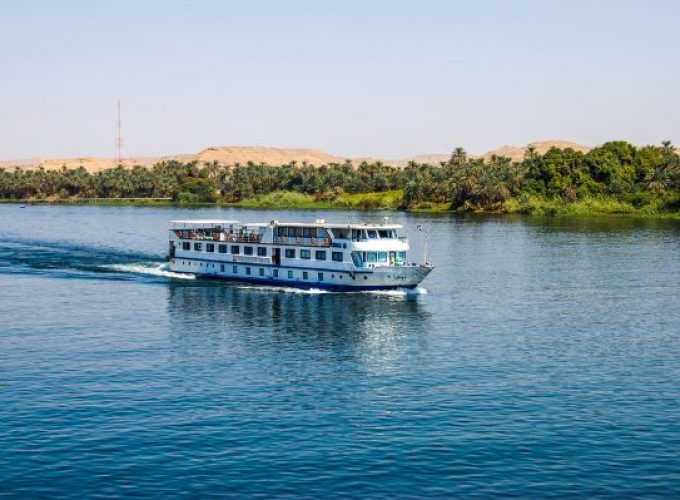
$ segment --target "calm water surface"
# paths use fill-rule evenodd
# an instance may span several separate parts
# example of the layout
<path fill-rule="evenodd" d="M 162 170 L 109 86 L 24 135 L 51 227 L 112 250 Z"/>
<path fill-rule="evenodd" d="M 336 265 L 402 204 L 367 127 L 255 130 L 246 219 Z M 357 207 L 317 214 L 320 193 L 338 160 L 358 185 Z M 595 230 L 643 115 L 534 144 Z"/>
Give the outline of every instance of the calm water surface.
<path fill-rule="evenodd" d="M 168 220 L 179 217 L 221 217 L 245 220 L 375 220 L 381 213 L 238 211 L 0 205 L 0 493 L 65 497 L 145 495 L 162 496 L 216 495 L 402 497 L 465 495 L 586 496 L 680 496 L 680 224 L 671 222 L 622 219 L 571 219 L 476 218 L 391 214 L 410 229 L 417 257 L 421 254 L 417 223 L 432 228 L 428 255 L 437 267 L 418 293 L 319 293 L 180 279 L 163 269 Z"/>

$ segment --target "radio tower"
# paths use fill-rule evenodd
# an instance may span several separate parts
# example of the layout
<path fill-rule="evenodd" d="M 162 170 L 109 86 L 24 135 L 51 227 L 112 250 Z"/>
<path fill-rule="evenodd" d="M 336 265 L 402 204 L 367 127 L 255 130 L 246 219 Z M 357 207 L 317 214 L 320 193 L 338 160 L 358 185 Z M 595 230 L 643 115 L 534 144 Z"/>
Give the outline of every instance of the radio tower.
<path fill-rule="evenodd" d="M 121 113 L 121 104 L 118 100 L 118 108 L 117 131 L 117 138 L 116 142 L 118 157 L 118 165 L 122 165 L 122 136 Z"/>

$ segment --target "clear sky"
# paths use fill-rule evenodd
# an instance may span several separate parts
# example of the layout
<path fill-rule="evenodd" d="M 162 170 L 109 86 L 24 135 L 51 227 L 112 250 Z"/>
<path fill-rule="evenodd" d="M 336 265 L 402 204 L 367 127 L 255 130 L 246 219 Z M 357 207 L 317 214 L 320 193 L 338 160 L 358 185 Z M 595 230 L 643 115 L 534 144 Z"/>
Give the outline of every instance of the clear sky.
<path fill-rule="evenodd" d="M 116 102 L 122 100 L 125 156 L 191 153 L 211 145 L 258 145 L 319 148 L 338 155 L 398 158 L 421 153 L 444 153 L 459 145 L 476 154 L 504 144 L 520 144 L 543 139 L 564 139 L 592 145 L 615 138 L 638 143 L 656 143 L 667 138 L 680 145 L 680 1 L 578 1 L 274 1 L 65 1 L 0 0 L 0 159 L 44 156 L 115 155 Z"/>

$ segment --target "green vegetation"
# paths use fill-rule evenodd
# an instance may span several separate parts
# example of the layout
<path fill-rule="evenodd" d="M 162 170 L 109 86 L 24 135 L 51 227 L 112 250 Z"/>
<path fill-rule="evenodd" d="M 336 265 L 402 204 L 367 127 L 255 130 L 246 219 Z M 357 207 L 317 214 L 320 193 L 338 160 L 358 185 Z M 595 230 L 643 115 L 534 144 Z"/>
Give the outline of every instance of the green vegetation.
<path fill-rule="evenodd" d="M 296 209 L 321 208 L 381 209 L 400 209 L 402 206 L 403 190 L 391 190 L 383 192 L 355 193 L 337 193 L 333 198 L 318 196 L 292 191 L 277 191 L 236 202 L 229 203 L 230 205 L 248 208 L 274 208 L 283 209 L 292 208 Z"/>
<path fill-rule="evenodd" d="M 585 154 L 571 149 L 552 148 L 542 155 L 532 147 L 527 148 L 522 162 L 495 155 L 489 159 L 469 158 L 462 148 L 456 148 L 448 161 L 437 165 L 411 163 L 404 168 L 395 168 L 379 163 L 363 163 L 356 167 L 349 162 L 318 166 L 292 163 L 278 166 L 248 164 L 228 166 L 212 163 L 201 165 L 197 163 L 161 162 L 150 168 L 139 166 L 129 169 L 119 167 L 92 174 L 82 168 L 53 171 L 16 169 L 12 171 L 0 169 L 0 198 L 15 200 L 48 201 L 110 200 L 115 203 L 122 198 L 153 198 L 160 204 L 165 197 L 179 204 L 213 203 L 256 208 L 338 208 L 479 211 L 485 212 L 584 215 L 596 213 L 657 215 L 680 213 L 680 158 L 668 140 L 660 146 L 636 147 L 623 141 L 607 142 Z"/>

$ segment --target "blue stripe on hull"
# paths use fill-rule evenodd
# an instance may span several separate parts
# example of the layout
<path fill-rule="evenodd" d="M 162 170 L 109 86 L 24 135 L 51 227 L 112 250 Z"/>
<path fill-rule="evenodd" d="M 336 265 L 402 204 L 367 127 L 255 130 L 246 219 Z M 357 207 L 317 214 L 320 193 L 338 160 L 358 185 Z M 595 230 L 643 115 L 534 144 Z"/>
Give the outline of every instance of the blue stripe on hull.
<path fill-rule="evenodd" d="M 269 286 L 275 286 L 290 287 L 304 289 L 319 289 L 331 291 L 359 291 L 380 290 L 403 289 L 413 289 L 418 285 L 403 286 L 405 285 L 383 286 L 378 285 L 374 286 L 359 286 L 343 285 L 319 282 L 311 282 L 289 281 L 278 279 L 265 279 L 240 277 L 222 276 L 216 275 L 191 273 L 202 279 L 206 279 L 228 281 L 239 283 L 253 284 Z"/>

